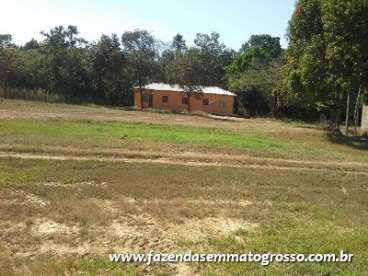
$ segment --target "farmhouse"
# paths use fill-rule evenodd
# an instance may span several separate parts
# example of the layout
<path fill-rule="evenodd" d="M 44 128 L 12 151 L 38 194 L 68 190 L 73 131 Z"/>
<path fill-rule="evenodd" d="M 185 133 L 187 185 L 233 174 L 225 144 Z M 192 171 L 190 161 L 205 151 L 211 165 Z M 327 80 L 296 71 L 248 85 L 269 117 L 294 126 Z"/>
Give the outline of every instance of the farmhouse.
<path fill-rule="evenodd" d="M 134 87 L 134 101 L 136 109 L 149 108 L 168 110 L 176 112 L 188 112 L 198 111 L 202 111 L 202 112 L 229 116 L 233 115 L 233 110 L 234 100 L 236 96 L 235 94 L 218 87 L 199 87 L 200 92 L 188 97 L 188 94 L 184 91 L 182 87 L 176 84 L 175 85 L 162 83 L 152 83 L 144 86 L 142 89 L 142 98 L 139 87 Z"/>

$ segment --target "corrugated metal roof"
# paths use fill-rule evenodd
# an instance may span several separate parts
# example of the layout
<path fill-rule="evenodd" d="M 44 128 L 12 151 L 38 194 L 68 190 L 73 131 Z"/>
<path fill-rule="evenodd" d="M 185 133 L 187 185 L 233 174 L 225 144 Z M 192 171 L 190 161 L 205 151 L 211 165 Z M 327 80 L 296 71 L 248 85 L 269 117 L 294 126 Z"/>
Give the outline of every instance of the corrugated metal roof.
<path fill-rule="evenodd" d="M 170 91 L 176 91 L 180 92 L 184 91 L 182 87 L 180 85 L 176 84 L 156 83 L 151 83 L 144 86 L 142 87 L 145 89 L 153 90 Z M 222 95 L 235 96 L 237 95 L 229 91 L 223 89 L 219 87 L 213 87 L 199 86 L 199 87 L 204 94 L 215 94 Z M 139 87 L 134 87 L 137 88 Z"/>

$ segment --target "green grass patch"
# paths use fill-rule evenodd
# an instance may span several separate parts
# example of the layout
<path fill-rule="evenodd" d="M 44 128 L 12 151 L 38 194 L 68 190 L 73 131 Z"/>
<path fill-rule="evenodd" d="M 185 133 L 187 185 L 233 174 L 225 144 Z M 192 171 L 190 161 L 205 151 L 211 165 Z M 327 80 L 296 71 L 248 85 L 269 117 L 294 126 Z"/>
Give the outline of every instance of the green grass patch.
<path fill-rule="evenodd" d="M 212 147 L 221 147 L 226 146 L 241 149 L 266 150 L 276 150 L 288 148 L 288 143 L 252 134 L 240 133 L 234 131 L 209 128 L 202 128 L 164 125 L 140 123 L 97 122 L 83 121 L 75 121 L 53 120 L 42 121 L 26 120 L 2 120 L 0 123 L 0 135 L 4 137 L 17 139 L 21 138 L 25 141 L 54 142 L 60 141 L 67 142 L 75 142 L 78 144 L 85 142 L 93 142 L 99 144 L 117 140 L 141 142 L 149 141 L 182 144 L 205 145 Z"/>

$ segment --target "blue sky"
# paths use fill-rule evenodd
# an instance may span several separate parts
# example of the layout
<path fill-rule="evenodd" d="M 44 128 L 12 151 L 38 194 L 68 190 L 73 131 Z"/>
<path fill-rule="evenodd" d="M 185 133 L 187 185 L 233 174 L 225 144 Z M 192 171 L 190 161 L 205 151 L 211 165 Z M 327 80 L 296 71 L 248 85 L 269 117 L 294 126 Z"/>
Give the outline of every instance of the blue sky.
<path fill-rule="evenodd" d="M 40 39 L 40 30 L 48 30 L 55 25 L 77 25 L 82 37 L 91 40 L 96 40 L 103 33 L 107 34 L 116 33 L 120 36 L 125 30 L 146 29 L 152 32 L 156 38 L 169 42 L 176 33 L 183 34 L 188 44 L 192 43 L 196 32 L 209 33 L 213 31 L 219 32 L 221 40 L 226 45 L 235 49 L 239 49 L 242 43 L 248 39 L 251 34 L 262 34 L 266 33 L 280 37 L 283 47 L 287 46 L 285 35 L 288 21 L 293 11 L 295 0 L 196 0 L 129 0 L 13 0 L 0 0 L 0 4 L 2 8 L 2 14 L 0 18 L 0 33 L 12 33 L 15 43 L 23 43 L 33 37 Z"/>

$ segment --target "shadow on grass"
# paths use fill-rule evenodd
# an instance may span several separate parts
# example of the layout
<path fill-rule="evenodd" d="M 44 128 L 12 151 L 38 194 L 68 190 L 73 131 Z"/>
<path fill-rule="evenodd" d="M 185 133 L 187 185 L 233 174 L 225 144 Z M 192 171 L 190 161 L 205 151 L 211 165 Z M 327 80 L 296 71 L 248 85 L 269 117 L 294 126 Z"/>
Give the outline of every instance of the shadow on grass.
<path fill-rule="evenodd" d="M 338 136 L 331 133 L 328 133 L 328 138 L 331 142 L 336 144 L 348 146 L 359 150 L 364 150 L 368 151 L 368 139 L 367 137 L 353 136 L 349 137 L 343 136 Z"/>
<path fill-rule="evenodd" d="M 328 126 L 326 124 L 322 124 L 320 121 L 312 120 L 303 120 L 284 118 L 280 118 L 279 120 L 282 122 L 298 128 L 315 130 L 324 131 L 328 130 Z"/>

